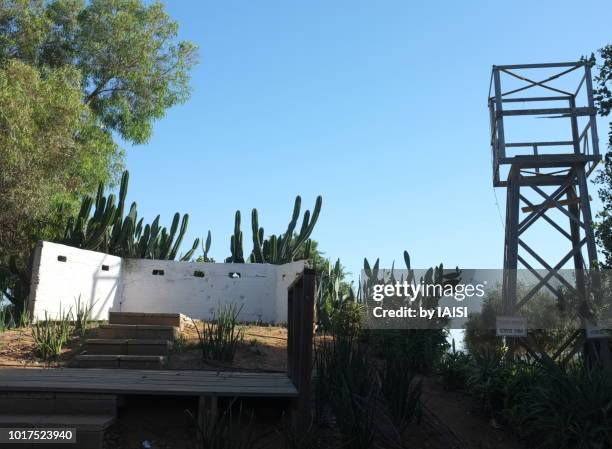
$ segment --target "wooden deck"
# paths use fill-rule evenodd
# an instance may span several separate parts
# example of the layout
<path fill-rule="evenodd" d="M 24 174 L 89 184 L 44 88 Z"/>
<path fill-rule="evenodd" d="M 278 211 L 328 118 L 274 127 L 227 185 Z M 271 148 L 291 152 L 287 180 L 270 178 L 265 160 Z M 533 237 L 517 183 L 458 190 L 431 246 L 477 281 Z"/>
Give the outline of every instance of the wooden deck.
<path fill-rule="evenodd" d="M 298 398 L 298 391 L 287 375 L 277 373 L 180 370 L 83 369 L 73 368 L 28 369 L 0 369 L 0 393 L 12 391 L 47 392 L 101 393 L 110 394 L 164 395 L 187 396 L 246 397 L 263 397 Z"/>

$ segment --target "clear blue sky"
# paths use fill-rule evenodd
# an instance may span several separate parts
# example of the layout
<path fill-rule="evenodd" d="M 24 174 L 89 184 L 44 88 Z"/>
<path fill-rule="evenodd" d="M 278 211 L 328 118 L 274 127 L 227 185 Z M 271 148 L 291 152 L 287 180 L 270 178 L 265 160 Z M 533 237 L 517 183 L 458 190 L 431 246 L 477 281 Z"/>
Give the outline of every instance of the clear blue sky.
<path fill-rule="evenodd" d="M 575 60 L 612 41 L 608 26 L 596 18 L 611 16 L 612 4 L 608 1 L 419 2 L 397 1 L 351 1 L 292 2 L 281 1 L 167 2 L 167 10 L 180 23 L 180 37 L 199 44 L 201 61 L 192 74 L 193 97 L 184 105 L 172 109 L 156 126 L 149 144 L 126 149 L 131 179 L 129 199 L 138 201 L 140 213 L 151 220 L 159 212 L 167 225 L 175 211 L 190 213 L 189 241 L 212 230 L 212 255 L 218 262 L 228 255 L 235 209 L 242 210 L 246 254 L 250 251 L 250 209 L 257 206 L 266 233 L 285 231 L 296 193 L 302 195 L 304 205 L 311 208 L 318 193 L 324 196 L 323 212 L 313 235 L 329 258 L 340 258 L 352 273 L 359 273 L 364 255 L 371 260 L 380 257 L 383 266 L 401 262 L 404 248 L 410 252 L 415 266 L 422 267 L 442 262 L 451 266 L 494 268 L 502 266 L 503 231 L 491 183 L 488 112 L 486 102 L 491 65 Z M 550 231 L 539 244 L 553 245 L 560 240 Z M 503 189 L 496 192 L 503 212 Z M 603 121 L 600 136 L 606 135 Z"/>

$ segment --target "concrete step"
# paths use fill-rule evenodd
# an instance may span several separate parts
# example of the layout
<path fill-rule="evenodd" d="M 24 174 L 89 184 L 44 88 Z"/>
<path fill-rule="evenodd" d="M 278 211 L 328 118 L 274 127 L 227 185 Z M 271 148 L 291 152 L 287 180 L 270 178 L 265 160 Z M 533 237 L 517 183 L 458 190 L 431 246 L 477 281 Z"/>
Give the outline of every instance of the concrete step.
<path fill-rule="evenodd" d="M 118 399 L 117 395 L 99 394 L 76 393 L 32 392 L 0 392 L 0 414 L 7 414 L 11 413 L 18 414 L 88 414 L 116 416 L 118 405 Z"/>
<path fill-rule="evenodd" d="M 98 338 L 103 339 L 138 339 L 167 340 L 173 342 L 178 334 L 178 328 L 172 326 L 160 325 L 137 325 L 115 324 L 105 324 L 99 326 L 96 333 Z"/>
<path fill-rule="evenodd" d="M 182 330 L 186 318 L 184 315 L 177 313 L 151 313 L 129 312 L 109 312 L 109 324 L 143 325 L 159 325 L 176 327 Z"/>
<path fill-rule="evenodd" d="M 34 430 L 66 428 L 76 429 L 76 443 L 45 443 L 42 447 L 49 449 L 61 448 L 84 449 L 103 449 L 104 432 L 114 421 L 114 416 L 106 415 L 89 415 L 71 414 L 57 415 L 35 414 L 0 414 L 0 428 L 30 428 Z M 41 446 L 41 441 L 31 443 L 15 443 L 1 444 L 1 448 L 30 449 L 39 449 Z"/>
<path fill-rule="evenodd" d="M 71 362 L 71 367 L 84 368 L 113 368 L 136 369 L 160 369 L 164 367 L 166 363 L 166 357 L 154 355 L 77 355 Z"/>
<path fill-rule="evenodd" d="M 88 355 L 158 355 L 167 356 L 171 350 L 172 344 L 169 340 L 131 339 L 87 339 L 86 350 Z"/>

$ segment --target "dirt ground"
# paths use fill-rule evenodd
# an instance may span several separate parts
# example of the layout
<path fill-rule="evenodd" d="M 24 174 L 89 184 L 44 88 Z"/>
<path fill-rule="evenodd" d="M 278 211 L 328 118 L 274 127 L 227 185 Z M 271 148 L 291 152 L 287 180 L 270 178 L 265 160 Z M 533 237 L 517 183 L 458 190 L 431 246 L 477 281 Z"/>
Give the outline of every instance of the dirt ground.
<path fill-rule="evenodd" d="M 54 361 L 46 362 L 37 356 L 35 346 L 30 327 L 8 330 L 0 334 L 0 367 L 38 368 L 47 366 L 50 367 L 57 367 L 65 365 L 78 351 L 81 343 L 78 337 L 73 338 L 70 342 L 68 347 L 64 348 L 58 360 Z"/>
<path fill-rule="evenodd" d="M 482 414 L 477 401 L 466 392 L 458 391 L 446 391 L 438 377 L 423 378 L 423 397 L 425 408 L 435 415 L 440 421 L 440 425 L 444 426 L 466 445 L 465 448 L 476 449 L 529 449 L 517 440 L 507 429 L 503 428 L 493 421 L 488 421 Z"/>
<path fill-rule="evenodd" d="M 412 425 L 406 434 L 405 441 L 406 446 L 414 449 L 526 449 L 506 430 L 489 421 L 480 413 L 477 402 L 465 392 L 446 392 L 437 377 L 423 377 L 425 414 L 421 425 Z M 121 449 L 143 448 L 148 445 L 152 449 L 186 449 L 192 447 L 196 431 L 193 420 L 188 413 L 195 414 L 197 407 L 192 398 L 132 398 L 128 397 L 117 422 L 107 434 L 107 447 Z M 287 328 L 272 326 L 243 326 L 244 339 L 238 347 L 234 363 L 226 364 L 210 361 L 203 361 L 196 329 L 190 321 L 185 326 L 169 358 L 168 369 L 225 369 L 275 371 L 284 371 L 286 367 L 286 352 Z M 35 355 L 35 349 L 29 328 L 5 331 L 0 336 L 0 376 L 2 367 L 22 367 L 61 366 L 67 364 L 74 355 L 79 353 L 83 343 L 75 337 L 56 362 L 45 363 Z M 278 429 L 280 419 L 279 404 L 261 402 L 249 405 L 253 411 L 253 421 L 258 429 L 270 443 L 267 447 L 282 447 L 283 436 Z M 333 426 L 318 430 L 331 435 L 330 440 L 335 440 Z M 196 321 L 197 328 L 202 329 L 202 322 Z M 334 442 L 328 447 L 336 447 Z"/>
<path fill-rule="evenodd" d="M 238 369 L 247 370 L 278 371 L 283 372 L 286 368 L 286 351 L 287 331 L 285 327 L 269 326 L 241 326 L 244 337 L 243 341 L 239 344 L 235 359 L 232 364 L 224 364 L 219 362 L 203 360 L 201 351 L 198 346 L 198 338 L 196 330 L 192 322 L 187 322 L 174 346 L 173 350 L 169 357 L 167 369 Z M 18 367 L 33 368 L 46 366 L 53 367 L 65 366 L 76 355 L 81 351 L 84 343 L 77 337 L 73 338 L 56 361 L 46 362 L 37 356 L 33 339 L 31 335 L 31 328 L 11 329 L 0 334 L 0 367 Z M 195 321 L 201 332 L 203 324 L 201 321 Z"/>
<path fill-rule="evenodd" d="M 253 325 L 241 326 L 244 339 L 238 346 L 234 362 L 230 364 L 212 361 L 203 361 L 202 353 L 198 345 L 199 341 L 196 329 L 192 322 L 187 322 L 179 338 L 169 359 L 168 364 L 168 369 L 217 369 L 222 368 L 260 371 L 276 371 L 283 372 L 286 368 L 287 329 L 279 326 L 259 326 Z M 199 331 L 202 332 L 203 322 L 195 321 Z"/>

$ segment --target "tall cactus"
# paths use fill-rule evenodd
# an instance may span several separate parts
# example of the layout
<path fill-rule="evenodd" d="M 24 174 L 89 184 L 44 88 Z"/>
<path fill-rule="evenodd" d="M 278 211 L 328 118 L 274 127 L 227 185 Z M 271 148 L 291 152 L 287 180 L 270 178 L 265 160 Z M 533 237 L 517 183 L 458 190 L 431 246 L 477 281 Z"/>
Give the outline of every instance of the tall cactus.
<path fill-rule="evenodd" d="M 161 259 L 170 260 L 175 260 L 187 229 L 189 217 L 186 213 L 181 219 L 180 213 L 175 214 L 169 231 L 164 227 L 160 226 L 160 216 L 158 215 L 151 224 L 143 225 L 143 219 L 138 220 L 137 205 L 134 201 L 124 218 L 125 204 L 129 180 L 129 172 L 125 171 L 122 176 L 117 206 L 115 203 L 115 195 L 104 196 L 104 185 L 100 184 L 95 201 L 95 209 L 92 216 L 91 211 L 95 200 L 88 195 L 83 198 L 81 208 L 77 216 L 69 218 L 64 236 L 63 243 L 81 248 L 105 252 L 111 254 L 131 258 Z M 199 244 L 199 239 L 196 239 L 188 252 L 182 256 L 180 260 L 190 260 Z"/>
<path fill-rule="evenodd" d="M 214 258 L 213 260 L 210 256 L 209 258 L 209 253 L 211 246 L 212 239 L 210 231 L 209 230 L 206 238 L 204 242 L 204 239 L 203 242 L 201 246 L 202 250 L 202 255 L 197 258 L 196 261 L 199 262 L 214 263 Z"/>
<path fill-rule="evenodd" d="M 284 234 L 272 235 L 267 239 L 264 238 L 264 228 L 259 226 L 258 212 L 256 208 L 252 210 L 251 219 L 253 249 L 248 259 L 250 262 L 259 263 L 284 264 L 295 260 L 300 250 L 304 249 L 306 259 L 310 253 L 310 236 L 318 219 L 322 204 L 322 197 L 318 195 L 312 214 L 308 209 L 304 213 L 299 233 L 297 233 L 296 229 L 300 214 L 301 204 L 301 198 L 298 194 L 295 201 L 291 218 Z M 237 210 L 234 233 L 231 239 L 230 247 L 232 255 L 225 260 L 228 262 L 236 262 L 242 259 L 242 233 L 240 229 L 240 214 Z M 239 258 L 234 256 L 240 254 Z"/>
<path fill-rule="evenodd" d="M 236 211 L 235 215 L 235 219 L 234 232 L 230 239 L 230 249 L 231 255 L 226 259 L 226 263 L 244 263 L 245 261 L 243 255 L 243 235 L 241 229 L 241 216 L 240 211 Z"/>

